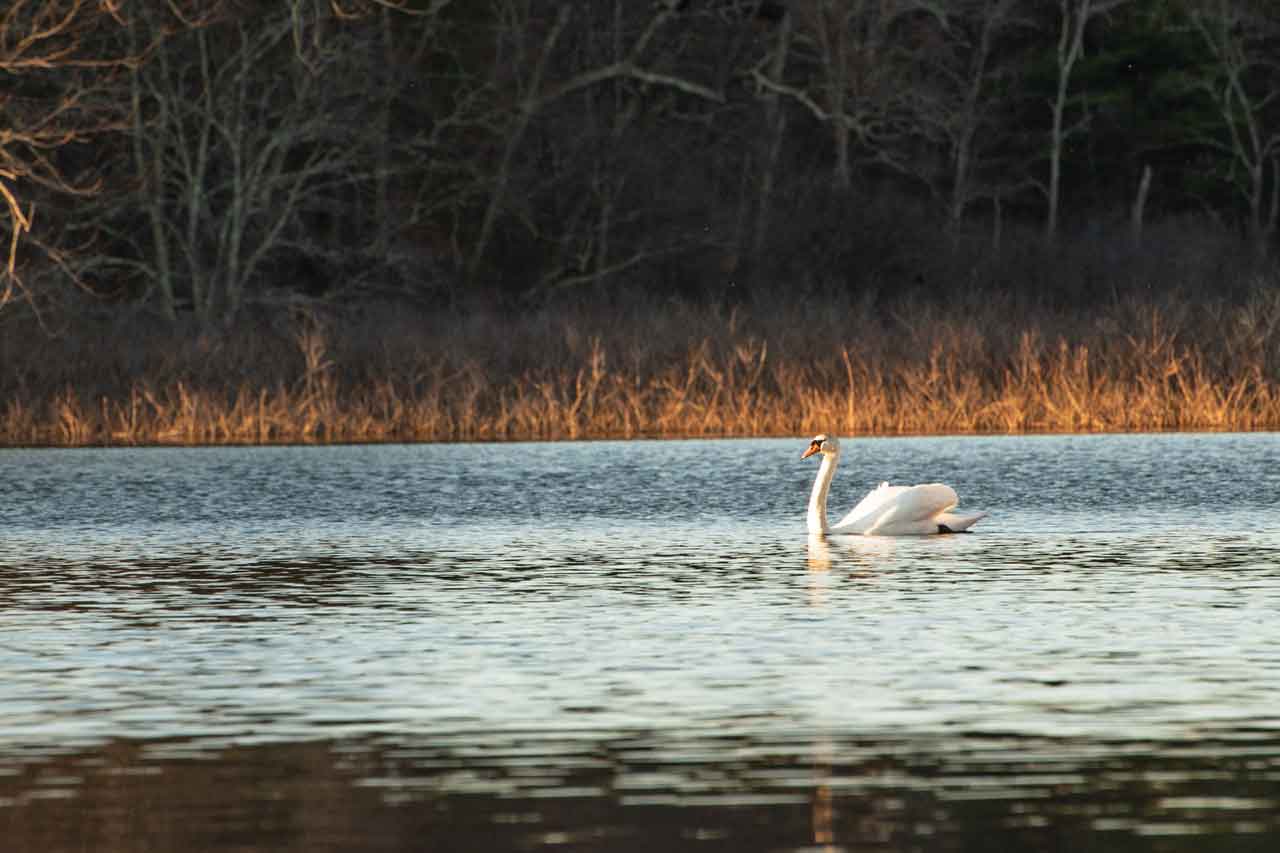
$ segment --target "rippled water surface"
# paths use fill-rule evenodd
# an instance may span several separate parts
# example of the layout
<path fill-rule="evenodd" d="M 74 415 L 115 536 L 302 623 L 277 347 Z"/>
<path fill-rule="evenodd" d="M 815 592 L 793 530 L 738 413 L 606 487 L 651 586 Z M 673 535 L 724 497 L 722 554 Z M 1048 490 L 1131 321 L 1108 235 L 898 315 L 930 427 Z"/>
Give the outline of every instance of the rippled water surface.
<path fill-rule="evenodd" d="M 837 514 L 879 481 L 951 483 L 967 507 L 992 513 L 971 534 L 910 539 L 840 538 L 811 542 L 802 518 L 815 460 L 799 461 L 806 440 L 202 449 L 0 450 L 0 836 L 12 850 L 1119 850 L 1280 850 L 1280 435 L 1222 435 L 849 439 L 831 495 Z"/>

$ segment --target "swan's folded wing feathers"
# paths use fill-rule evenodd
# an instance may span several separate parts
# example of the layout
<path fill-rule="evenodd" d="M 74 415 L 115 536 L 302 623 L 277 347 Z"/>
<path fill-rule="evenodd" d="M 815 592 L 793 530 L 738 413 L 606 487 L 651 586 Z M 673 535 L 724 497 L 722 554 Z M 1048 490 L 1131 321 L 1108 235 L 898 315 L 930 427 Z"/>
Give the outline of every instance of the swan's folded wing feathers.
<path fill-rule="evenodd" d="M 869 493 L 848 513 L 832 527 L 833 530 L 850 528 L 854 532 L 864 532 L 866 526 L 870 525 L 878 515 L 891 505 L 897 497 L 912 488 L 905 486 L 892 486 L 884 482 Z"/>
<path fill-rule="evenodd" d="M 847 515 L 831 528 L 832 532 L 893 535 L 929 533 L 938 533 L 936 517 L 953 509 L 960 502 L 956 493 L 950 486 L 935 483 L 915 486 L 891 486 L 884 484 L 870 493 Z"/>
<path fill-rule="evenodd" d="M 914 519 L 931 518 L 937 514 L 947 512 L 956 507 L 960 501 L 954 489 L 944 484 L 934 483 L 932 484 L 913 486 L 904 497 L 901 502 L 906 515 Z"/>

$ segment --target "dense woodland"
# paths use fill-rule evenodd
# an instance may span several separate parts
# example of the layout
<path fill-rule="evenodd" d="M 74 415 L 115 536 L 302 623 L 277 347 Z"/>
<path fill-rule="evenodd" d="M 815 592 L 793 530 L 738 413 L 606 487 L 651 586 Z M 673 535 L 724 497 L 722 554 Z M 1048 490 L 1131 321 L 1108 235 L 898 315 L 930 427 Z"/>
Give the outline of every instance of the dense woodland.
<path fill-rule="evenodd" d="M 11 365 L 3 382 L 33 401 L 59 387 L 118 400 L 156 347 L 171 357 L 152 382 L 197 381 L 190 367 L 235 337 L 288 323 L 279 354 L 255 350 L 253 358 L 290 362 L 292 372 L 263 374 L 263 388 L 363 359 L 351 382 L 377 374 L 353 336 L 454 336 L 449 345 L 505 376 L 526 376 L 543 361 L 588 358 L 591 341 L 627 317 L 702 308 L 721 318 L 727 347 L 793 309 L 792 324 L 819 310 L 851 312 L 886 329 L 933 306 L 994 314 L 976 322 L 984 337 L 1002 338 L 978 355 L 998 375 L 1023 332 L 1071 345 L 1082 312 L 1118 329 L 1139 313 L 1180 339 L 1235 328 L 1227 312 L 1243 306 L 1264 343 L 1253 365 L 1274 379 L 1274 257 L 1280 193 L 1280 3 L 1256 0 L 14 0 L 0 16 L 0 189 L 11 248 L 0 294 L 0 356 Z M 1177 325 L 1167 307 L 1200 306 L 1221 325 Z M 517 329 L 511 323 L 555 323 L 561 311 L 575 330 Z M 90 341 L 134 354 L 85 356 Z M 509 352 L 523 334 L 543 350 Z M 685 354 L 698 340 L 677 337 L 671 348 Z M 172 352 L 194 346 L 182 366 Z"/>

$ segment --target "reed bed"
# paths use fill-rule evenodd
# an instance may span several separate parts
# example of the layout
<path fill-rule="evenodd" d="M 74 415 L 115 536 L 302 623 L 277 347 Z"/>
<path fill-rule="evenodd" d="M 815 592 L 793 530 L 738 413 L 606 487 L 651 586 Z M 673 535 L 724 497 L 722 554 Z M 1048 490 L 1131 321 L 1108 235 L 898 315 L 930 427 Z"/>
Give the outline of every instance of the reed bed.
<path fill-rule="evenodd" d="M 1260 284 L 1244 298 L 1225 302 L 1155 299 L 1118 301 L 1089 312 L 1024 309 L 996 298 L 949 306 L 900 302 L 892 310 L 826 297 L 735 309 L 677 304 L 630 306 L 573 305 L 508 316 L 485 313 L 462 316 L 415 315 L 399 306 L 276 317 L 218 336 L 101 324 L 44 336 L 5 335 L 0 351 L 6 366 L 0 415 L 0 443 L 11 445 L 104 445 L 556 439 L 656 436 L 967 433 L 1280 429 L 1280 290 Z"/>

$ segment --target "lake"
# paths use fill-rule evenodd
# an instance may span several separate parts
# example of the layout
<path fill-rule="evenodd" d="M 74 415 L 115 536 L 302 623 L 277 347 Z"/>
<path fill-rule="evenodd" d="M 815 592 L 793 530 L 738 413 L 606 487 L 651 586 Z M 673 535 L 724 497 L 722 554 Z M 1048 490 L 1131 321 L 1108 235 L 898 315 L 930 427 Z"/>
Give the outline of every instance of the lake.
<path fill-rule="evenodd" d="M 38 851 L 598 850 L 875 851 L 990 850 L 1273 851 L 1280 842 L 1280 436 L 1271 434 L 1156 435 L 845 439 L 831 498 L 834 519 L 879 481 L 950 483 L 966 507 L 991 513 L 970 534 L 892 539 L 807 536 L 803 511 L 817 461 L 799 459 L 808 439 L 321 447 L 0 450 L 0 833 L 6 849 Z"/>

